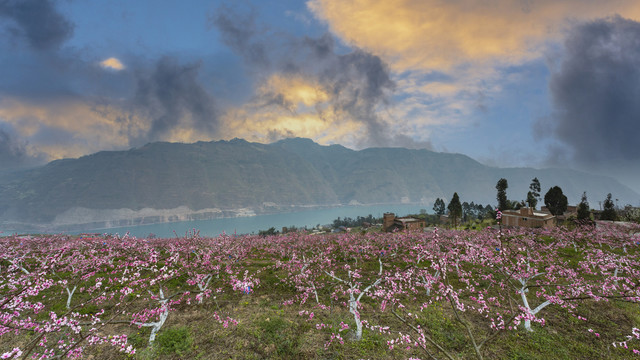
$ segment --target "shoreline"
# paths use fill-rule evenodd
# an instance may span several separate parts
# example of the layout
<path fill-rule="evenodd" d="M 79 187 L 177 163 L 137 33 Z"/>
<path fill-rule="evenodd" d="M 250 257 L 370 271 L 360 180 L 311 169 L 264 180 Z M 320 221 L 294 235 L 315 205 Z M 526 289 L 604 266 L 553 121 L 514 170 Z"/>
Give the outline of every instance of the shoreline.
<path fill-rule="evenodd" d="M 428 206 L 420 203 L 379 203 L 365 204 L 352 202 L 345 204 L 314 204 L 292 205 L 281 205 L 270 203 L 266 203 L 261 206 L 232 209 L 224 209 L 212 208 L 196 210 L 192 210 L 185 206 L 169 209 L 158 209 L 144 208 L 139 210 L 123 209 L 99 209 L 73 208 L 57 216 L 55 220 L 50 223 L 40 224 L 10 222 L 0 225 L 0 234 L 7 233 L 31 233 L 38 232 L 51 233 L 84 232 L 99 231 L 132 226 L 168 224 L 188 221 L 209 220 L 243 218 L 265 215 L 294 213 L 304 211 L 349 207 L 390 206 L 401 205 Z M 79 221 L 70 221 L 74 219 Z"/>

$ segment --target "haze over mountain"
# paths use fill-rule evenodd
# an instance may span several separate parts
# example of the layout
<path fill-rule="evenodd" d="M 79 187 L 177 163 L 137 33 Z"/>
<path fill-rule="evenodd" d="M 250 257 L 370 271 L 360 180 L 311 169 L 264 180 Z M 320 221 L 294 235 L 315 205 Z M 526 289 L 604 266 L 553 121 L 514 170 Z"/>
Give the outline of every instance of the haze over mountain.
<path fill-rule="evenodd" d="M 46 228 L 51 229 L 72 226 L 79 228 L 123 226 L 147 223 L 246 215 L 291 210 L 292 206 L 329 206 L 341 204 L 408 203 L 423 204 L 429 211 L 438 196 L 448 202 L 454 192 L 458 192 L 462 201 L 495 205 L 495 184 L 501 177 L 509 181 L 508 197 L 513 200 L 525 199 L 532 178 L 538 177 L 542 185 L 542 196 L 551 186 L 560 185 L 573 205 L 578 202 L 583 191 L 587 192 L 593 209 L 610 192 L 623 203 L 637 203 L 640 195 L 612 178 L 598 176 L 567 169 L 499 168 L 486 166 L 464 155 L 400 148 L 372 148 L 356 151 L 339 145 L 323 146 L 308 139 L 292 138 L 270 144 L 252 143 L 238 138 L 230 141 L 200 142 L 191 144 L 156 142 L 126 151 L 105 151 L 74 159 L 56 160 L 44 166 L 0 176 L 0 226 L 4 229 Z"/>

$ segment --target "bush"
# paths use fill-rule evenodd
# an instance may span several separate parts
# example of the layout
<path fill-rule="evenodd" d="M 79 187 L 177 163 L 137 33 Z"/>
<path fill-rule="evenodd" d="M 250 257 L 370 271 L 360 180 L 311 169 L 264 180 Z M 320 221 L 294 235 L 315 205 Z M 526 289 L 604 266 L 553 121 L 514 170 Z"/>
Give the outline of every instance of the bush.
<path fill-rule="evenodd" d="M 629 210 L 628 210 L 625 215 L 625 221 L 640 223 L 640 208 L 633 208 Z"/>

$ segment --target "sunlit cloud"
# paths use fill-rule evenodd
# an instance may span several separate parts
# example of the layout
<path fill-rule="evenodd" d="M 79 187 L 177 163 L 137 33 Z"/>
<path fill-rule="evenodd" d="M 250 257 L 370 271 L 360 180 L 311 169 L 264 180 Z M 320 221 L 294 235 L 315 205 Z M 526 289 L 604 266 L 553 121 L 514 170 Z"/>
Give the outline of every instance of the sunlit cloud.
<path fill-rule="evenodd" d="M 76 157 L 105 149 L 123 149 L 132 146 L 131 139 L 142 135 L 147 132 L 149 127 L 148 122 L 143 119 L 130 116 L 120 109 L 115 107 L 88 103 L 83 99 L 61 99 L 45 103 L 38 103 L 16 98 L 5 98 L 0 101 L 0 122 L 10 125 L 22 139 L 26 140 L 31 145 L 29 151 L 33 153 L 45 153 L 48 160 L 53 160 L 68 157 Z"/>
<path fill-rule="evenodd" d="M 272 97 L 280 99 L 283 105 L 289 108 L 289 110 L 294 111 L 303 106 L 312 107 L 329 100 L 329 96 L 326 90 L 319 83 L 312 80 L 305 79 L 299 75 L 295 75 L 275 74 L 269 78 L 265 84 L 258 89 L 259 95 L 263 97 Z"/>
<path fill-rule="evenodd" d="M 199 130 L 190 126 L 182 124 L 174 128 L 164 136 L 161 140 L 170 142 L 191 143 L 202 141 L 209 141 L 217 139 L 213 135 Z"/>
<path fill-rule="evenodd" d="M 549 55 L 550 48 L 558 46 L 572 27 L 584 21 L 611 16 L 618 14 L 629 19 L 640 19 L 640 3 L 634 0 L 600 1 L 566 0 L 517 1 L 509 0 L 480 1 L 403 0 L 390 2 L 382 0 L 309 0 L 306 6 L 316 18 L 325 22 L 331 32 L 349 46 L 361 48 L 382 59 L 391 68 L 396 87 L 393 106 L 388 110 L 394 123 L 402 122 L 409 124 L 405 133 L 418 140 L 429 140 L 438 129 L 460 129 L 471 126 L 476 118 L 490 110 L 492 105 L 499 102 L 505 88 L 524 80 L 510 72 L 509 68 L 544 61 Z"/>
<path fill-rule="evenodd" d="M 449 70 L 470 62 L 477 63 L 496 62 L 502 64 L 517 64 L 539 57 L 547 41 L 559 38 L 562 34 L 567 20 L 579 20 L 610 16 L 616 14 L 632 19 L 640 19 L 640 3 L 634 0 L 604 1 L 590 1 L 576 0 L 558 1 L 554 0 L 526 1 L 500 0 L 479 2 L 474 0 L 448 1 L 434 0 L 404 0 L 391 2 L 383 0 L 312 0 L 307 3 L 309 8 L 318 18 L 327 22 L 331 31 L 348 43 L 365 49 L 387 60 L 395 70 Z"/>
<path fill-rule="evenodd" d="M 334 143 L 344 140 L 351 142 L 355 136 L 352 136 L 365 126 L 345 112 L 332 106 L 330 94 L 315 78 L 298 75 L 288 76 L 277 73 L 269 77 L 257 88 L 256 95 L 252 101 L 239 108 L 229 110 L 223 117 L 221 133 L 226 137 L 239 137 L 258 142 L 270 142 L 287 137 L 305 137 L 314 139 L 323 144 Z"/>
<path fill-rule="evenodd" d="M 120 60 L 114 57 L 111 57 L 104 60 L 99 63 L 102 68 L 107 69 L 119 71 L 125 69 L 125 67 Z"/>
<path fill-rule="evenodd" d="M 254 99 L 243 106 L 227 111 L 222 117 L 220 133 L 223 138 L 241 137 L 250 141 L 268 143 L 288 137 L 303 137 L 312 139 L 320 144 L 327 145 L 337 143 L 355 149 L 362 148 L 369 138 L 371 124 L 359 118 L 357 113 L 342 105 L 339 100 L 340 96 L 331 92 L 333 84 L 321 83 L 314 76 L 307 76 L 275 73 L 258 86 Z M 407 114 L 400 113 L 407 107 L 405 103 L 400 106 L 390 106 L 384 110 L 378 109 L 376 122 L 382 130 L 386 146 L 400 146 L 412 148 L 431 148 L 426 127 L 430 121 L 397 121 Z M 416 135 L 411 137 L 406 134 Z"/>
<path fill-rule="evenodd" d="M 257 109 L 246 106 L 245 107 L 231 110 L 224 115 L 224 125 L 221 132 L 225 138 L 238 137 L 257 142 L 268 143 L 287 137 L 304 137 L 313 139 L 321 144 L 342 143 L 348 144 L 353 143 L 354 137 L 362 127 L 361 123 L 347 120 L 340 122 L 340 126 L 323 118 L 319 115 L 310 113 L 292 114 L 277 108 L 263 109 Z"/>

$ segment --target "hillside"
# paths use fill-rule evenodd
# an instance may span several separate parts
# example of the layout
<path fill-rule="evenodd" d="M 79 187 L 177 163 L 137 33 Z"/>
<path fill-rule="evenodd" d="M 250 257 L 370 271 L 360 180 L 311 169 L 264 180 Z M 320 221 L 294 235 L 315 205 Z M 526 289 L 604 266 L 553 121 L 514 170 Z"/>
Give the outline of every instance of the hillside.
<path fill-rule="evenodd" d="M 428 209 L 438 196 L 447 200 L 457 191 L 463 201 L 495 204 L 495 184 L 500 177 L 507 178 L 510 186 L 507 192 L 510 199 L 525 199 L 528 186 L 533 177 L 539 177 L 544 192 L 553 185 L 561 186 L 572 204 L 577 203 L 583 191 L 587 192 L 593 207 L 610 192 L 617 198 L 629 202 L 636 202 L 640 195 L 611 178 L 596 176 L 567 169 L 495 168 L 486 166 L 464 155 L 398 148 L 372 148 L 356 151 L 338 145 L 321 146 L 308 139 L 295 138 L 268 144 L 251 143 L 239 139 L 189 144 L 171 143 L 153 143 L 126 151 L 101 152 L 76 159 L 57 160 L 44 166 L 0 177 L 0 221 L 6 229 L 13 224 L 28 225 L 93 224 L 130 225 L 132 218 L 144 218 L 137 223 L 150 223 L 271 212 L 293 205 L 327 205 L 346 204 L 353 201 L 365 204 L 382 203 L 422 203 Z"/>
<path fill-rule="evenodd" d="M 118 360 L 177 359 L 523 359 L 636 359 L 640 348 L 640 247 L 637 236 L 640 226 L 601 223 L 596 227 L 537 229 L 515 229 L 501 238 L 493 228 L 470 231 L 450 230 L 386 233 L 376 231 L 317 235 L 299 233 L 271 236 L 233 236 L 201 237 L 194 233 L 172 238 L 138 238 L 127 236 L 73 236 L 61 235 L 0 237 L 1 272 L 5 285 L 0 290 L 6 306 L 0 307 L 4 327 L 13 330 L 0 333 L 0 353 L 6 358 L 68 358 L 70 352 L 77 358 Z"/>

